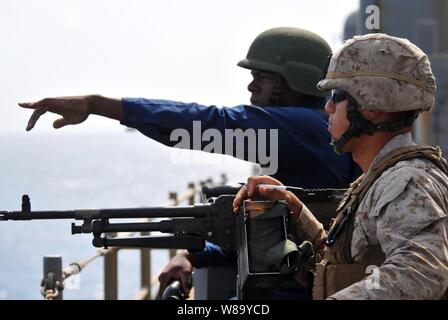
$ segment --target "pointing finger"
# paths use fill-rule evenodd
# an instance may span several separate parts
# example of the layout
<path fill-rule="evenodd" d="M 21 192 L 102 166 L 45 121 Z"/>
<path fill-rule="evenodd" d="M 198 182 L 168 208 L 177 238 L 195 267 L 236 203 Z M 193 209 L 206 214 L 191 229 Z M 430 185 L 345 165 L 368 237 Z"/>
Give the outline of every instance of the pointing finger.
<path fill-rule="evenodd" d="M 22 102 L 18 103 L 19 106 L 25 108 L 31 109 L 35 109 L 39 108 L 46 107 L 47 109 L 57 105 L 58 103 L 58 99 L 50 98 L 45 98 L 35 102 Z"/>
<path fill-rule="evenodd" d="M 36 103 L 31 103 L 21 102 L 23 103 L 18 103 L 19 106 L 25 108 L 33 109 L 37 108 Z"/>
<path fill-rule="evenodd" d="M 39 108 L 37 108 L 33 113 L 30 118 L 27 126 L 26 131 L 30 131 L 35 125 L 35 124 L 40 117 L 42 115 L 46 113 L 47 112 L 47 108 L 41 107 Z"/>

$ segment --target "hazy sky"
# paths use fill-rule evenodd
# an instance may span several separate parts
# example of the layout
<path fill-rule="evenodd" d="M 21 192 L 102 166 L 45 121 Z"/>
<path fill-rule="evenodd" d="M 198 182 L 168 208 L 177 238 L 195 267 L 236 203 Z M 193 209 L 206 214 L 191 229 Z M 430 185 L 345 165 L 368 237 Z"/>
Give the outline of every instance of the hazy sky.
<path fill-rule="evenodd" d="M 23 132 L 31 112 L 16 107 L 17 101 L 31 101 L 51 96 L 97 93 L 114 96 L 136 96 L 177 100 L 229 106 L 247 103 L 249 96 L 246 88 L 250 78 L 249 72 L 236 66 L 237 62 L 244 57 L 251 42 L 260 33 L 268 28 L 282 26 L 293 26 L 305 28 L 320 34 L 335 48 L 341 44 L 342 30 L 345 18 L 359 6 L 359 0 L 243 0 L 212 1 L 200 0 L 129 0 L 125 1 L 87 0 L 0 0 L 0 42 L 1 46 L 0 75 L 0 132 Z M 85 125 L 60 129 L 73 131 L 110 130 L 123 130 L 115 123 L 91 117 Z M 37 132 L 49 132 L 56 116 L 47 116 L 33 129 Z"/>

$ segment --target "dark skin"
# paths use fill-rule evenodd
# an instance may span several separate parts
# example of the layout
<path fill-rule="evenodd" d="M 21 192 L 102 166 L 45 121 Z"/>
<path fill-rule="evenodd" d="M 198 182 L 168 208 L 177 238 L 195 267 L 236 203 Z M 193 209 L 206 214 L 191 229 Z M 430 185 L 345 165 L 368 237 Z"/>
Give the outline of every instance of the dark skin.
<path fill-rule="evenodd" d="M 262 107 L 269 106 L 269 101 L 273 85 L 274 74 L 269 72 L 253 70 L 251 72 L 253 79 L 249 84 L 247 88 L 251 95 L 250 100 L 251 104 Z"/>
<path fill-rule="evenodd" d="M 36 102 L 26 103 L 19 103 L 19 106 L 30 109 L 35 109 L 29 120 L 26 130 L 29 131 L 34 127 L 39 118 L 47 112 L 49 112 L 61 115 L 61 118 L 54 121 L 53 126 L 56 130 L 67 125 L 74 125 L 82 123 L 87 119 L 89 115 L 94 114 L 120 121 L 123 121 L 123 111 L 121 99 L 108 98 L 97 95 L 90 95 L 86 96 L 78 96 L 51 98 L 46 98 Z"/>
<path fill-rule="evenodd" d="M 159 276 L 159 283 L 160 281 L 158 297 L 161 297 L 164 289 L 175 279 L 180 280 L 184 291 L 185 297 L 188 298 L 191 290 L 192 284 L 192 275 L 193 267 L 192 258 L 189 254 L 187 250 L 182 250 L 177 253 L 168 263 L 163 270 Z"/>
<path fill-rule="evenodd" d="M 251 104 L 257 106 L 262 107 L 273 106 L 270 100 L 274 84 L 274 78 L 276 75 L 272 72 L 256 70 L 252 70 L 251 72 L 253 79 L 249 84 L 247 88 L 251 95 L 250 100 Z M 280 101 L 277 103 L 281 106 L 303 105 L 307 105 L 307 102 L 302 95 L 294 91 L 290 88 L 285 80 L 281 77 L 280 86 Z"/>

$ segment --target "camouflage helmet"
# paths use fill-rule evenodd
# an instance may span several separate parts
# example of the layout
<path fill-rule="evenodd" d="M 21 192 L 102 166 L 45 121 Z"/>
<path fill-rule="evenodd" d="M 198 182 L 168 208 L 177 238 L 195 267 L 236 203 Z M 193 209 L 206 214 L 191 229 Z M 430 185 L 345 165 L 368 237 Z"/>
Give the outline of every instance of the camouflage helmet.
<path fill-rule="evenodd" d="M 417 111 L 430 111 L 433 105 L 436 89 L 435 78 L 431 70 L 430 62 L 424 52 L 406 39 L 394 37 L 379 33 L 357 36 L 346 42 L 331 58 L 325 78 L 317 84 L 320 89 L 339 89 L 348 92 L 357 102 L 361 107 L 371 110 L 377 110 L 386 112 Z"/>
<path fill-rule="evenodd" d="M 260 34 L 252 43 L 248 51 L 246 58 L 239 62 L 238 66 L 249 69 L 254 69 L 267 71 L 279 74 L 285 79 L 291 89 L 300 93 L 313 96 L 322 97 L 326 95 L 325 91 L 318 90 L 316 86 L 317 82 L 324 77 L 323 70 L 326 63 L 331 52 L 331 49 L 325 40 L 319 36 L 309 31 L 297 28 L 289 27 L 280 27 L 267 30 Z"/>

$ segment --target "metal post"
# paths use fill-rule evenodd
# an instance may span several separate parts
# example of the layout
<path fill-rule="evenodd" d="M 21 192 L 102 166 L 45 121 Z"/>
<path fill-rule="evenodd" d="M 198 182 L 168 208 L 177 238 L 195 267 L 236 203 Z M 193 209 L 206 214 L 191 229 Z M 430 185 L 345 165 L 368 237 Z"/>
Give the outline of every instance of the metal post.
<path fill-rule="evenodd" d="M 175 192 L 170 192 L 169 195 L 169 199 L 172 200 L 174 206 L 177 206 L 178 204 L 178 194 Z M 170 259 L 174 257 L 176 254 L 177 249 L 170 249 L 169 251 L 169 255 Z"/>
<path fill-rule="evenodd" d="M 177 192 L 170 192 L 169 195 L 169 199 L 172 200 L 174 206 L 177 206 L 178 204 L 178 196 Z"/>
<path fill-rule="evenodd" d="M 151 295 L 151 262 L 150 249 L 148 248 L 144 248 L 140 250 L 141 267 L 140 265 L 141 271 L 141 287 L 142 289 L 147 288 L 147 296 L 143 298 L 146 299 L 150 299 Z M 143 236 L 151 234 L 148 232 L 142 232 L 141 235 Z"/>
<path fill-rule="evenodd" d="M 226 185 L 228 182 L 228 178 L 226 174 L 224 173 L 222 173 L 221 176 L 221 185 Z"/>
<path fill-rule="evenodd" d="M 113 250 L 104 257 L 104 300 L 118 300 L 118 250 Z"/>
<path fill-rule="evenodd" d="M 194 205 L 195 201 L 195 185 L 192 181 L 191 183 L 188 183 L 188 189 L 192 191 L 192 193 L 188 200 L 189 205 Z"/>
<path fill-rule="evenodd" d="M 43 259 L 43 275 L 44 277 L 41 284 L 42 288 L 42 293 L 45 299 L 54 300 L 63 300 L 63 290 L 62 267 L 62 256 L 45 256 Z"/>

